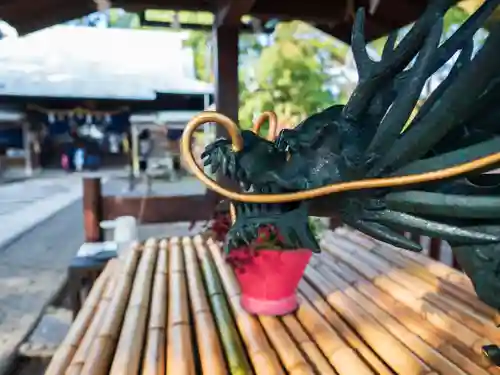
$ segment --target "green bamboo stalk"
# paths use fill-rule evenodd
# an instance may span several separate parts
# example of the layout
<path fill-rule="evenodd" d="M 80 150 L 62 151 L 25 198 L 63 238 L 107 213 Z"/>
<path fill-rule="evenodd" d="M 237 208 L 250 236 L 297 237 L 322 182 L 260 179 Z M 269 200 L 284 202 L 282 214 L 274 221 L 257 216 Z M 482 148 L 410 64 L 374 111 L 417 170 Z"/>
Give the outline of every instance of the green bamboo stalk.
<path fill-rule="evenodd" d="M 214 316 L 226 357 L 230 374 L 235 375 L 243 375 L 254 374 L 247 357 L 245 349 L 235 325 L 224 294 L 219 276 L 209 253 L 198 237 L 194 242 L 200 263 L 207 292 Z"/>

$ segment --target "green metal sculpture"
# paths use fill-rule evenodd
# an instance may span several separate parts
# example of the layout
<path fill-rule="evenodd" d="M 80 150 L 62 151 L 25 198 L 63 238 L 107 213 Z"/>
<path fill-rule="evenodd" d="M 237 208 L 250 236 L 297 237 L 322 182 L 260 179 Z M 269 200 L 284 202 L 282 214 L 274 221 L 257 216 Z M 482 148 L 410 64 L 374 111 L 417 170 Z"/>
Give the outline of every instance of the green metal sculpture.
<path fill-rule="evenodd" d="M 451 0 L 438 0 L 433 2 L 404 38 L 396 44 L 396 34 L 389 36 L 380 61 L 372 61 L 367 54 L 363 32 L 364 12 L 358 11 L 352 37 L 352 46 L 359 74 L 359 83 L 345 106 L 333 106 L 307 119 L 292 130 L 283 130 L 274 143 L 248 131 L 238 132 L 230 120 L 222 116 L 206 113 L 193 120 L 184 135 L 186 141 L 197 126 L 206 121 L 218 121 L 230 131 L 231 140 L 222 139 L 205 148 L 205 164 L 239 182 L 247 193 L 230 192 L 205 177 L 204 181 L 217 192 L 229 198 L 237 207 L 237 219 L 229 235 L 229 243 L 251 241 L 245 226 L 272 220 L 284 227 L 290 241 L 299 236 L 301 242 L 310 235 L 306 229 L 308 200 L 327 195 L 344 223 L 379 240 L 411 251 L 420 251 L 421 247 L 403 235 L 404 230 L 449 241 L 460 265 L 471 279 L 480 299 L 500 310 L 500 175 L 483 173 L 500 167 L 500 25 L 493 28 L 481 49 L 474 54 L 472 37 L 500 2 L 500 0 L 489 0 L 459 28 L 453 36 L 441 43 L 443 16 L 455 2 Z M 458 57 L 448 76 L 412 117 L 426 80 L 457 53 Z M 185 154 L 190 153 L 187 140 L 182 148 Z M 313 240 L 310 247 L 318 249 Z"/>

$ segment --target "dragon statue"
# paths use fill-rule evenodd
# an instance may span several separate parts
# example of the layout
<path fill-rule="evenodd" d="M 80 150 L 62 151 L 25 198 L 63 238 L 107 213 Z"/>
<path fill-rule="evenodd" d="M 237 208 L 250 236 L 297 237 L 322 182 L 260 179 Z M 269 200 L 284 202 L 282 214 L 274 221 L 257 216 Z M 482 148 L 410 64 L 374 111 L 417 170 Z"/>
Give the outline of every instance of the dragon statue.
<path fill-rule="evenodd" d="M 437 0 L 431 2 L 421 17 L 398 43 L 396 33 L 389 36 L 380 60 L 375 62 L 368 56 L 364 34 L 364 10 L 357 12 L 352 34 L 352 48 L 359 76 L 358 83 L 346 105 L 335 105 L 309 117 L 293 129 L 282 130 L 274 141 L 263 138 L 251 131 L 240 131 L 230 119 L 220 114 L 205 112 L 193 119 L 186 128 L 181 146 L 185 158 L 200 179 L 219 194 L 230 199 L 236 210 L 236 220 L 228 237 L 229 245 L 250 241 L 251 227 L 263 220 L 275 222 L 291 242 L 299 238 L 318 251 L 317 245 L 307 229 L 307 209 L 311 199 L 327 196 L 344 223 L 376 239 L 410 251 L 421 251 L 421 246 L 401 234 L 406 231 L 447 240 L 459 264 L 472 281 L 479 298 L 496 309 L 500 309 L 500 174 L 489 173 L 500 166 L 500 24 L 490 27 L 488 37 L 477 52 L 474 47 L 473 37 L 497 7 L 500 0 L 488 0 L 449 38 L 442 42 L 443 17 L 455 0 Z M 229 191 L 206 176 L 191 156 L 189 140 L 196 128 L 207 121 L 224 125 L 231 139 L 219 139 L 207 147 L 203 155 L 206 165 L 240 183 L 244 192 Z M 454 64 L 447 76 L 421 106 L 418 105 L 422 90 L 428 79 L 453 57 Z"/>

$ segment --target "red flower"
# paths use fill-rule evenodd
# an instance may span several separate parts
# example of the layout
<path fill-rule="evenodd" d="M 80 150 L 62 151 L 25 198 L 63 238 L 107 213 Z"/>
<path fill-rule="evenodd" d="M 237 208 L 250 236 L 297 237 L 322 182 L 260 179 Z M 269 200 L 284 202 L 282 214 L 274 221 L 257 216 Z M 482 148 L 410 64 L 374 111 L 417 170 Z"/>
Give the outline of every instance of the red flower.
<path fill-rule="evenodd" d="M 214 239 L 217 241 L 224 241 L 225 238 L 231 226 L 231 222 L 230 217 L 228 213 L 218 213 L 220 212 L 214 214 L 213 219 L 207 227 L 207 229 L 213 232 Z"/>

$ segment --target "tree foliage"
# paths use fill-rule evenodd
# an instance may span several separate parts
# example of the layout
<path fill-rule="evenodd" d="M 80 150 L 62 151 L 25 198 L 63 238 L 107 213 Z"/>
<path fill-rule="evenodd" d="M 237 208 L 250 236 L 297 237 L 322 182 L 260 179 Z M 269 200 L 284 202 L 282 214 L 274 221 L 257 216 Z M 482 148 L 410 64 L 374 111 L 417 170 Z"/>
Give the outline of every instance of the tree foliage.
<path fill-rule="evenodd" d="M 240 122 L 244 128 L 250 126 L 253 118 L 260 113 L 267 110 L 272 110 L 276 112 L 281 123 L 285 125 L 291 125 L 296 124 L 307 116 L 334 103 L 334 98 L 330 88 L 330 76 L 328 72 L 333 52 L 329 53 L 325 46 L 327 42 L 324 35 L 308 25 L 301 22 L 296 21 L 278 25 L 270 43 L 262 48 L 260 55 L 253 63 L 241 69 L 241 91 Z"/>
<path fill-rule="evenodd" d="M 335 64 L 341 64 L 348 47 L 303 22 L 279 23 L 272 36 L 249 34 L 240 35 L 239 57 L 240 101 L 240 125 L 245 128 L 250 127 L 254 118 L 265 110 L 272 110 L 276 112 L 281 123 L 288 125 L 296 124 L 308 115 L 334 103 L 334 97 L 332 93 L 329 71 Z M 212 60 L 209 55 L 212 35 L 208 32 L 190 31 L 186 45 L 193 48 L 197 78 L 212 82 L 212 66 L 209 65 Z"/>

